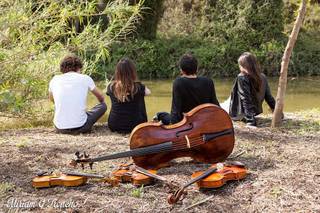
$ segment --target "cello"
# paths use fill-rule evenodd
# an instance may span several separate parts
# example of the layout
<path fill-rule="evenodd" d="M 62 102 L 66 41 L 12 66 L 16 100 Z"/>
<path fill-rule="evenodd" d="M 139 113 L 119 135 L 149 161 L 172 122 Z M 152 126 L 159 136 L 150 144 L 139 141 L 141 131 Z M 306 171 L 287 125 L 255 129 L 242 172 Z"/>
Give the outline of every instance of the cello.
<path fill-rule="evenodd" d="M 77 152 L 77 159 L 72 160 L 70 164 L 74 166 L 87 163 L 90 165 L 94 162 L 119 158 L 131 157 L 136 165 L 146 169 L 153 169 L 157 168 L 173 159 L 181 157 L 190 157 L 197 161 L 205 163 L 215 163 L 223 161 L 229 156 L 233 149 L 235 139 L 233 125 L 228 113 L 218 106 L 211 104 L 203 104 L 196 107 L 184 115 L 183 120 L 173 125 L 164 125 L 160 122 L 157 123 L 151 122 L 142 123 L 134 128 L 129 138 L 131 150 L 119 153 L 92 158 L 85 154 L 81 155 Z"/>

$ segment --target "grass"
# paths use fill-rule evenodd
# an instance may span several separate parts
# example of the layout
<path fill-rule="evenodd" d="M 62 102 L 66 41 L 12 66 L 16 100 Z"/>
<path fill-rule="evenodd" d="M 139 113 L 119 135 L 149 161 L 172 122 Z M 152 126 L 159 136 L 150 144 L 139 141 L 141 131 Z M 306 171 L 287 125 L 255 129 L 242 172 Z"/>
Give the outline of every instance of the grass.
<path fill-rule="evenodd" d="M 320 109 L 315 108 L 307 111 L 301 111 L 294 114 L 289 114 L 288 118 L 283 122 L 283 126 L 279 129 L 290 131 L 294 133 L 294 134 L 305 135 L 309 134 L 313 132 L 319 132 L 320 130 Z"/>
<path fill-rule="evenodd" d="M 0 198 L 2 198 L 6 197 L 7 193 L 13 191 L 15 187 L 15 185 L 11 183 L 7 182 L 1 182 L 0 185 Z"/>
<path fill-rule="evenodd" d="M 0 171 L 1 195 L 5 199 L 0 199 L 0 212 L 6 212 L 5 204 L 9 195 L 18 199 L 25 199 L 30 202 L 36 201 L 43 198 L 50 199 L 69 199 L 76 200 L 81 203 L 88 199 L 84 205 L 74 209 L 57 209 L 56 212 L 145 212 L 186 212 L 185 208 L 210 197 L 210 201 L 191 207 L 190 212 L 209 212 L 215 209 L 220 212 L 320 212 L 320 206 L 317 199 L 320 192 L 319 184 L 320 168 L 318 161 L 320 154 L 320 133 L 315 124 L 320 116 L 314 110 L 312 116 L 308 113 L 285 114 L 287 119 L 282 127 L 278 129 L 270 128 L 271 119 L 270 115 L 259 118 L 259 127 L 255 129 L 246 128 L 243 123 L 235 122 L 235 129 L 236 142 L 232 156 L 243 153 L 233 160 L 241 161 L 247 166 L 249 173 L 247 177 L 240 181 L 230 181 L 219 189 L 199 191 L 194 184 L 187 189 L 188 194 L 185 199 L 174 206 L 169 205 L 166 200 L 169 193 L 168 189 L 161 181 L 147 187 L 136 188 L 131 184 L 121 184 L 117 187 L 112 187 L 108 184 L 89 181 L 85 186 L 68 188 L 58 187 L 38 190 L 32 189 L 31 182 L 35 173 L 40 170 L 75 170 L 81 172 L 89 172 L 101 174 L 107 176 L 121 164 L 126 162 L 130 159 L 118 159 L 96 163 L 92 171 L 87 168 L 83 171 L 79 168 L 74 169 L 68 166 L 76 151 L 86 151 L 91 157 L 128 150 L 128 135 L 112 134 L 108 129 L 100 125 L 95 126 L 92 133 L 75 136 L 56 134 L 53 128 L 37 128 L 0 131 L 0 141 L 5 141 L 1 146 L 0 162 L 2 162 Z M 192 173 L 196 171 L 202 171 L 208 168 L 208 164 L 193 163 L 189 158 L 176 159 L 172 166 L 158 170 L 158 174 L 171 181 L 175 181 L 182 185 L 188 182 Z M 27 211 L 42 212 L 51 211 L 47 208 L 36 209 L 24 209 Z M 17 148 L 17 141 L 22 141 L 22 147 L 28 146 L 27 150 Z M 307 129 L 309 134 L 299 134 Z M 305 122 L 307 126 L 301 124 Z"/>
<path fill-rule="evenodd" d="M 4 131 L 10 129 L 16 129 L 31 128 L 39 126 L 47 127 L 52 126 L 52 120 L 51 116 L 42 115 L 44 116 L 40 116 L 39 115 L 40 119 L 34 118 L 25 119 L 21 118 L 6 118 L 0 117 L 0 121 L 1 123 L 0 127 L 0 131 Z"/>
<path fill-rule="evenodd" d="M 16 147 L 19 148 L 24 148 L 28 146 L 29 144 L 29 139 L 24 137 L 20 137 L 17 143 L 16 142 Z"/>
<path fill-rule="evenodd" d="M 142 185 L 141 187 L 134 189 L 131 191 L 131 196 L 138 198 L 142 198 L 144 193 L 144 186 Z"/>

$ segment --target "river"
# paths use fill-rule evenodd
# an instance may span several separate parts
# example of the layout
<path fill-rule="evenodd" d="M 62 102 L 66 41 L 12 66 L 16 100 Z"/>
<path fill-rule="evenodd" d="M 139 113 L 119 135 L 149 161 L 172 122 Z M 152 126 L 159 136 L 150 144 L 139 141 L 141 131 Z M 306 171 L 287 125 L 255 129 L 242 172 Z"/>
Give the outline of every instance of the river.
<path fill-rule="evenodd" d="M 320 107 L 320 77 L 305 77 L 293 78 L 289 77 L 288 80 L 286 95 L 285 100 L 285 105 L 284 112 L 292 112 L 311 109 Z M 156 81 L 144 80 L 143 83 L 151 90 L 152 94 L 146 97 L 145 99 L 148 116 L 149 121 L 156 112 L 163 111 L 170 111 L 171 104 L 171 100 L 172 80 L 154 80 Z M 214 79 L 214 82 L 217 96 L 220 103 L 227 99 L 230 94 L 231 86 L 232 88 L 233 79 Z M 275 97 L 276 96 L 278 81 L 279 78 L 268 78 L 269 84 L 272 91 L 272 95 Z M 96 102 L 95 98 L 91 94 L 89 97 L 89 106 L 93 106 Z M 101 82 L 98 84 L 100 89 L 105 92 L 105 84 Z M 108 113 L 111 105 L 109 97 L 106 96 L 106 99 L 108 107 Z M 269 113 L 268 106 L 264 101 L 264 113 Z"/>

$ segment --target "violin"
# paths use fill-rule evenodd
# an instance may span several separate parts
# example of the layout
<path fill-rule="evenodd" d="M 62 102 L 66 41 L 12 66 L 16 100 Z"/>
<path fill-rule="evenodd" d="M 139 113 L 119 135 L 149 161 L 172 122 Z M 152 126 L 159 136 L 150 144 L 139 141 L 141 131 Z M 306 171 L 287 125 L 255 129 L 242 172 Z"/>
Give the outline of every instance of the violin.
<path fill-rule="evenodd" d="M 184 114 L 183 120 L 178 123 L 171 125 L 164 125 L 160 122 L 157 123 L 151 122 L 142 123 L 134 128 L 130 136 L 130 151 L 107 155 L 89 159 L 89 155 L 85 154 L 76 153 L 76 159 L 72 160 L 70 164 L 74 166 L 78 164 L 83 164 L 88 163 L 91 167 L 93 162 L 97 162 L 112 159 L 128 157 L 132 157 L 135 164 L 140 167 L 147 169 L 151 169 L 158 168 L 173 159 L 181 157 L 190 157 L 197 161 L 207 163 L 215 163 L 223 161 L 229 156 L 233 149 L 235 139 L 233 125 L 228 113 L 218 106 L 211 104 L 203 104 L 196 107 L 189 112 Z"/>
<path fill-rule="evenodd" d="M 35 188 L 46 188 L 55 186 L 59 186 L 72 187 L 84 185 L 87 182 L 88 178 L 97 178 L 103 180 L 103 182 L 107 182 L 114 186 L 118 185 L 118 180 L 113 178 L 108 178 L 101 175 L 91 174 L 73 172 L 53 173 L 42 172 L 38 174 L 37 175 L 37 176 L 33 178 L 32 185 Z"/>
<path fill-rule="evenodd" d="M 236 161 L 229 161 L 229 162 L 214 164 L 207 170 L 203 172 L 196 172 L 192 174 L 192 179 L 177 190 L 174 194 L 169 195 L 167 200 L 169 204 L 174 204 L 185 197 L 187 193 L 185 190 L 186 188 L 196 182 L 200 189 L 206 188 L 208 189 L 213 188 L 217 188 L 223 186 L 227 181 L 232 180 L 238 180 L 242 179 L 246 177 L 247 171 L 244 164 L 240 162 Z"/>
<path fill-rule="evenodd" d="M 131 182 L 134 186 L 148 185 L 152 184 L 154 180 L 154 178 L 152 177 L 150 177 L 158 172 L 155 170 L 147 170 L 146 174 L 139 172 L 139 169 L 132 164 L 123 164 L 116 170 L 112 172 L 112 176 L 120 182 L 122 183 L 126 183 Z"/>
<path fill-rule="evenodd" d="M 240 180 L 245 178 L 247 174 L 247 170 L 244 165 L 239 164 L 235 165 L 234 165 L 213 164 L 215 165 L 212 165 L 213 168 L 217 168 L 217 171 L 213 173 L 207 177 L 200 180 L 200 181 L 196 182 L 198 186 L 200 189 L 204 189 L 217 188 L 223 186 L 227 181 L 234 180 Z M 200 175 L 204 173 L 200 171 L 192 174 L 191 178 L 196 178 L 200 176 Z"/>

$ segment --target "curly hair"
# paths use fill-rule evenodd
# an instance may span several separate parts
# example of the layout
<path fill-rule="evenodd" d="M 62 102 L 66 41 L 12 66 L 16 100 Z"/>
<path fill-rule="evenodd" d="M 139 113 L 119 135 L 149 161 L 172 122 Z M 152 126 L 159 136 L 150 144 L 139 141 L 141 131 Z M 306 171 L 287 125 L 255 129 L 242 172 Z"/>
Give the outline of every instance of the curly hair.
<path fill-rule="evenodd" d="M 83 67 L 83 63 L 82 63 L 80 58 L 74 55 L 70 55 L 63 58 L 60 64 L 60 69 L 62 73 L 66 73 L 72 71 L 76 72 L 77 70 L 82 68 Z"/>

